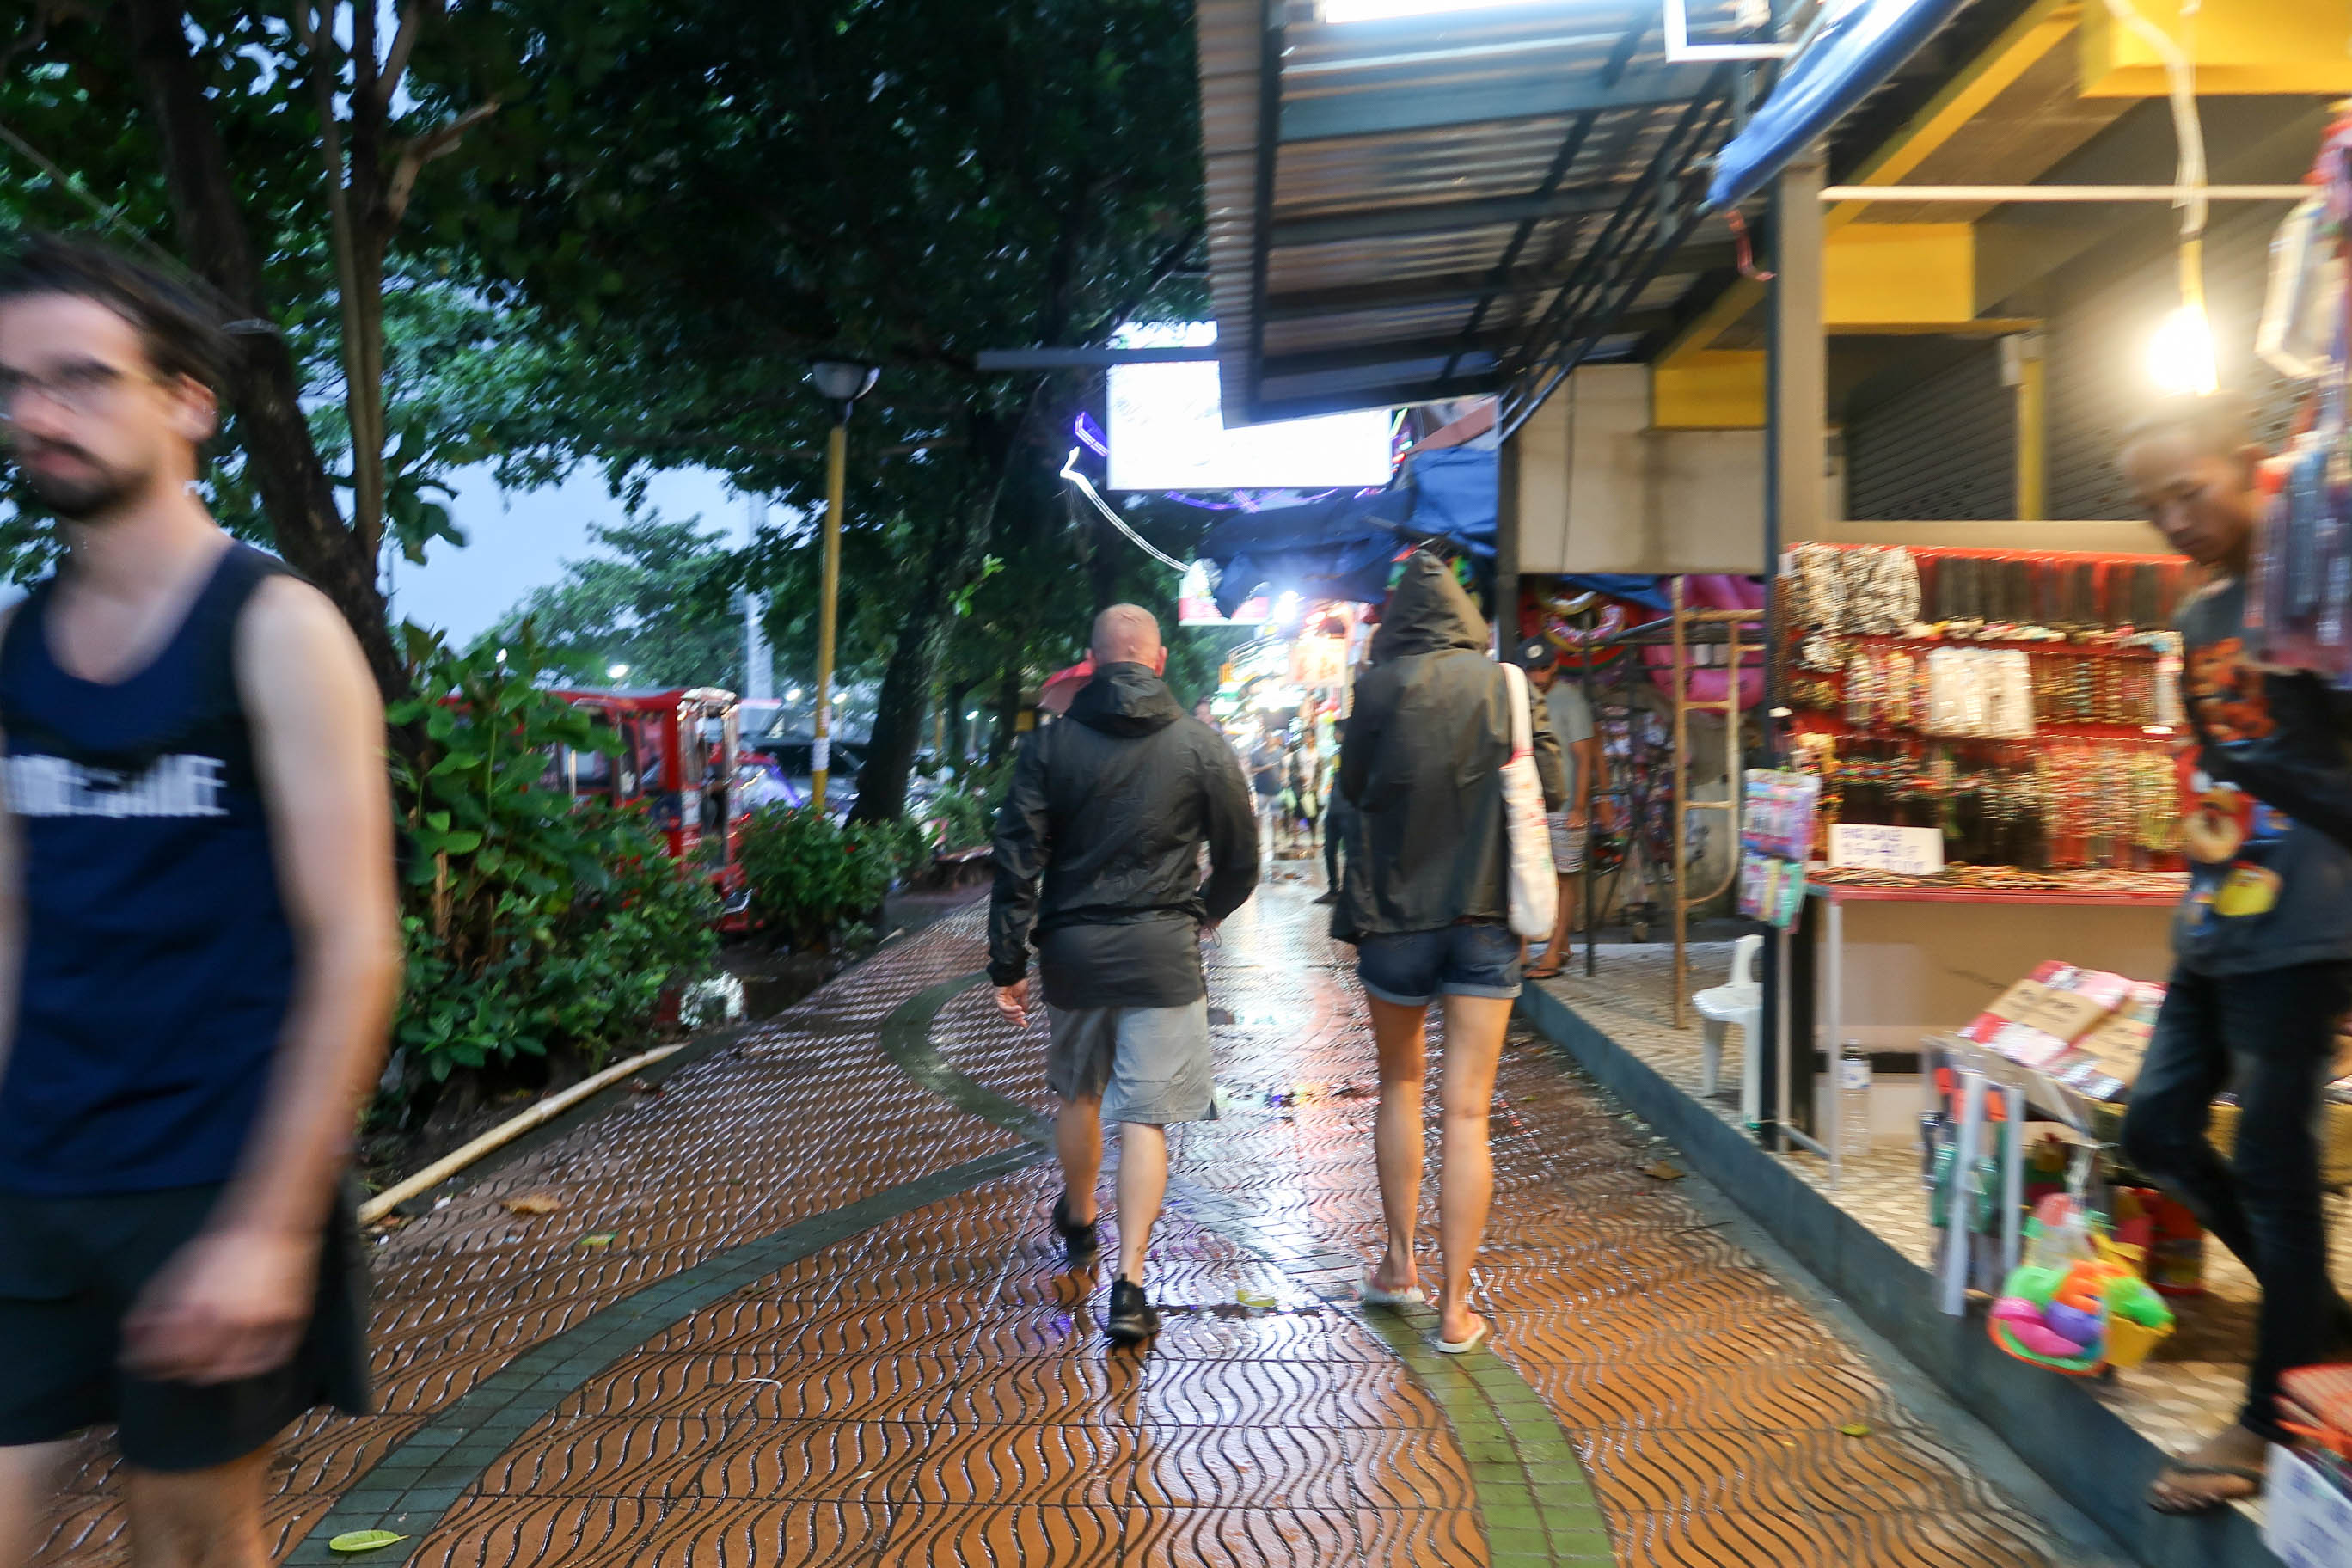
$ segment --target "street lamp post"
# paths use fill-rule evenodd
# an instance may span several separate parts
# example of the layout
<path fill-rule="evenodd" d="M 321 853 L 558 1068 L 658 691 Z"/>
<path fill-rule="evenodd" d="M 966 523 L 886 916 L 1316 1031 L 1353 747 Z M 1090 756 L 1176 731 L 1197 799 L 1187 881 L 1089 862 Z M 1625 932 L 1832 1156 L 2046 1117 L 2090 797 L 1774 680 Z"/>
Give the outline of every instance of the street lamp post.
<path fill-rule="evenodd" d="M 845 500 L 846 427 L 856 402 L 872 388 L 879 375 L 877 367 L 855 360 L 820 359 L 810 364 L 811 380 L 833 407 L 835 417 L 828 442 L 827 504 L 824 521 L 812 765 L 812 800 L 820 814 L 826 807 L 829 774 L 832 686 L 836 635 L 841 526 Z"/>

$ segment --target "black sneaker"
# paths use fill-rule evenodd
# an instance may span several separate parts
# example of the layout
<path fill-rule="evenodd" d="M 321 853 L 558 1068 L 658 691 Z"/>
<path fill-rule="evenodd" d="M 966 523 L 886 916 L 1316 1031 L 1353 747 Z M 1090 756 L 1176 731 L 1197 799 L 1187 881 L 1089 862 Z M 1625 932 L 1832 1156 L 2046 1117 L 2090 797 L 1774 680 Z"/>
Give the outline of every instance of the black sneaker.
<path fill-rule="evenodd" d="M 1106 1331 L 1111 1339 L 1124 1344 L 1139 1344 L 1152 1339 L 1160 1329 L 1160 1316 L 1150 1304 L 1142 1288 L 1121 1276 L 1113 1282 Z"/>
<path fill-rule="evenodd" d="M 1066 1193 L 1056 1199 L 1052 1216 L 1054 1228 L 1063 1240 L 1069 1268 L 1082 1271 L 1091 1267 L 1099 1255 L 1100 1247 L 1096 1223 L 1076 1224 L 1069 1219 L 1068 1196 Z"/>

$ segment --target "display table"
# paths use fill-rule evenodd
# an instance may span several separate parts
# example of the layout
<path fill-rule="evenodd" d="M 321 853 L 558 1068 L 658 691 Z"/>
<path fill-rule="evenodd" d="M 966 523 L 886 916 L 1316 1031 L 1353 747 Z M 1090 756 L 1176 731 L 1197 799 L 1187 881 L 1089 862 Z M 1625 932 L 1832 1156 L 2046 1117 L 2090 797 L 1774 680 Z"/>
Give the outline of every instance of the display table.
<path fill-rule="evenodd" d="M 1794 1037 L 1812 1040 L 1832 1058 L 1847 1040 L 1879 1048 L 1911 1049 L 1922 1037 L 1979 1014 L 2015 977 L 2048 958 L 2129 975 L 2162 976 L 2170 971 L 2169 921 L 2186 879 L 2166 878 L 2136 890 L 2073 888 L 1977 888 L 1923 879 L 1908 885 L 1882 886 L 1816 881 L 1809 885 L 1807 931 L 1813 935 L 1818 1029 Z"/>
<path fill-rule="evenodd" d="M 1814 879 L 1808 883 L 1806 912 L 1783 945 L 1784 1025 L 1778 1037 L 1800 1047 L 1782 1055 L 1776 1106 L 1783 1129 L 1829 1160 L 1834 1183 L 1840 1175 L 1839 1129 L 1816 1130 L 1811 1085 L 1819 1063 L 1832 1062 L 1848 1041 L 1869 1050 L 1913 1052 L 1923 1038 L 1982 1012 L 2015 977 L 2050 958 L 2125 974 L 2164 975 L 2170 968 L 2169 922 L 2186 878 L 2143 874 L 2118 887 L 2118 878 L 2053 879 L 2040 886 L 1965 886 L 1945 879 Z"/>

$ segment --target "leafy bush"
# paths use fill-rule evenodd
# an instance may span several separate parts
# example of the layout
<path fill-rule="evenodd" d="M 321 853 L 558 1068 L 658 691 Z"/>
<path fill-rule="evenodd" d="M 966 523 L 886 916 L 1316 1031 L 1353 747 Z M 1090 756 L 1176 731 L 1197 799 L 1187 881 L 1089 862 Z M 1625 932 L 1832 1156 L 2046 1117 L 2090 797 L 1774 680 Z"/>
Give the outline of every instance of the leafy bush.
<path fill-rule="evenodd" d="M 940 823 L 939 849 L 949 852 L 973 847 L 992 842 L 994 829 L 994 812 L 983 797 L 967 791 L 952 788 L 940 791 L 927 805 L 927 812 Z"/>
<path fill-rule="evenodd" d="M 879 907 L 920 835 L 909 837 L 910 824 L 848 826 L 814 809 L 769 806 L 755 812 L 741 826 L 740 855 L 750 893 L 750 911 L 755 925 L 780 942 L 796 948 L 825 948 Z"/>
<path fill-rule="evenodd" d="M 543 784 L 552 749 L 614 750 L 618 741 L 579 710 L 531 683 L 539 655 L 528 630 L 508 645 L 503 665 L 490 650 L 456 654 L 435 633 L 404 627 L 417 699 L 394 707 L 390 721 L 423 730 L 429 765 L 394 762 L 409 844 L 403 915 L 410 967 L 394 1038 L 412 1066 L 439 1082 L 459 1068 L 479 1069 L 564 1049 L 598 1063 L 616 1045 L 637 1037 L 657 1019 L 666 993 L 707 973 L 716 950 L 716 899 L 705 879 L 674 863 L 639 812 L 573 798 Z"/>

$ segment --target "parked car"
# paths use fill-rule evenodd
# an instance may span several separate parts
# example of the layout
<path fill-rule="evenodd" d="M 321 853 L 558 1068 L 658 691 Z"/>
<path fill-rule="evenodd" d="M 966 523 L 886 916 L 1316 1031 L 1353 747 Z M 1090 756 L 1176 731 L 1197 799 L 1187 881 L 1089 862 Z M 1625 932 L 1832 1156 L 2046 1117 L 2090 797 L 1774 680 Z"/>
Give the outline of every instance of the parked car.
<path fill-rule="evenodd" d="M 771 735 L 747 742 L 746 750 L 772 762 L 792 795 L 794 805 L 804 805 L 813 797 L 814 738 L 806 735 L 779 737 Z M 856 803 L 857 777 L 864 765 L 863 742 L 833 741 L 827 794 L 827 815 L 845 816 Z"/>

